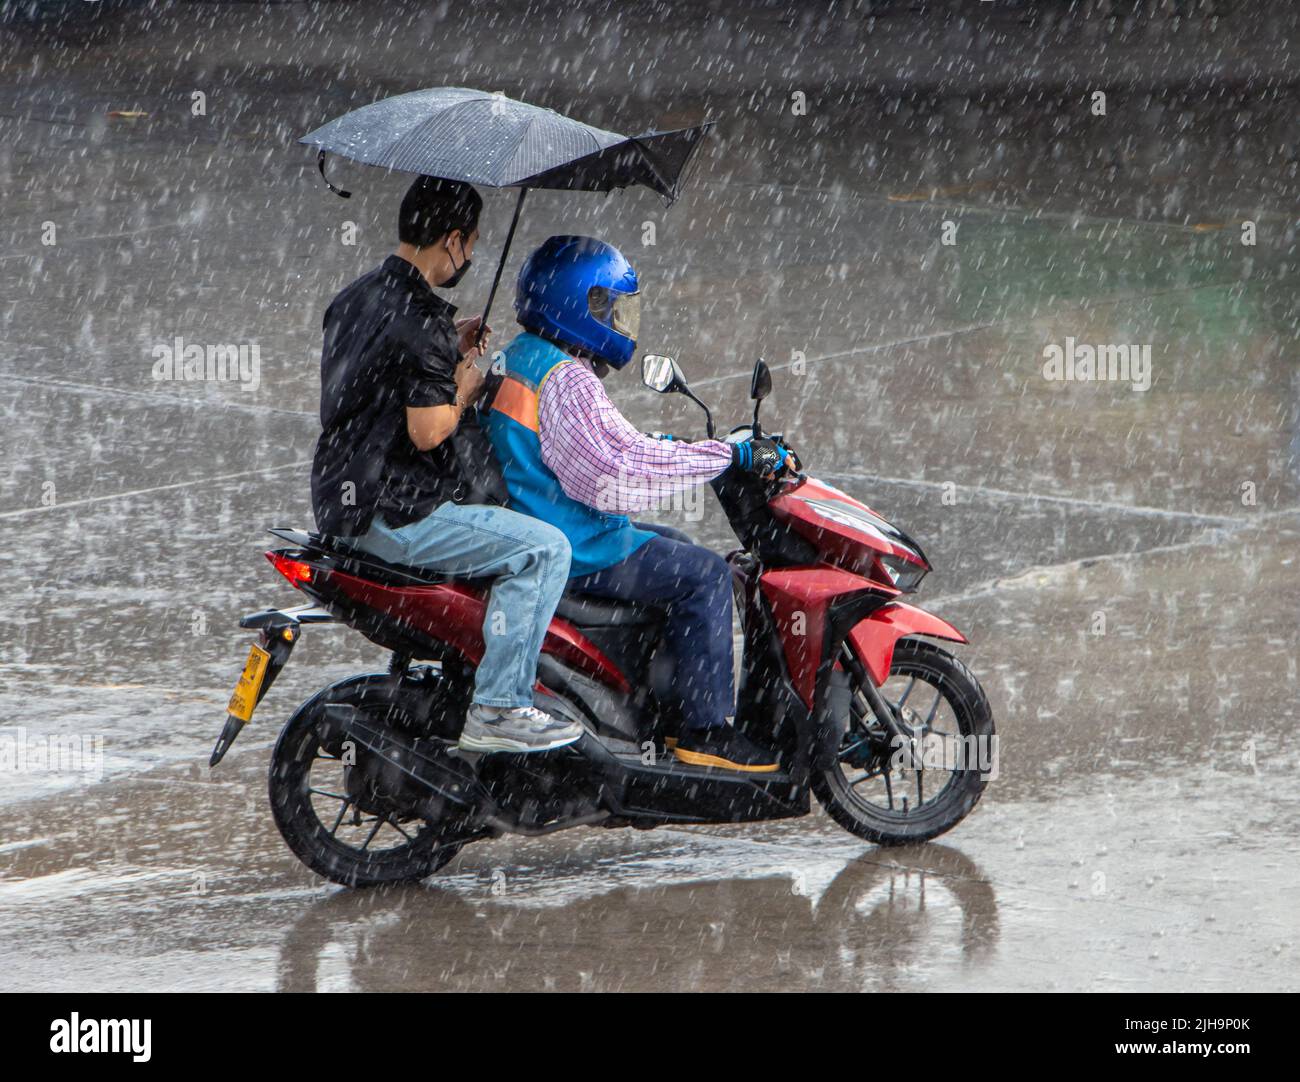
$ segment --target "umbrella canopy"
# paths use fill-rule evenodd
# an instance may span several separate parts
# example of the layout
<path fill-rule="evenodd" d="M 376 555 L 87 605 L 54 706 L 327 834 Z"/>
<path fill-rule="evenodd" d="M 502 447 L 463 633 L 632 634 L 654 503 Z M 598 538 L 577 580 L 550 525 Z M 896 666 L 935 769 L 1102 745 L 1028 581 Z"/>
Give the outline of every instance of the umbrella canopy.
<path fill-rule="evenodd" d="M 299 141 L 365 164 L 487 186 L 602 191 L 643 184 L 672 201 L 678 194 L 681 175 L 701 137 L 712 127 L 712 123 L 665 132 L 650 131 L 630 137 L 591 126 L 546 109 L 487 92 L 464 88 L 433 88 L 398 95 L 358 109 L 332 120 Z"/>
<path fill-rule="evenodd" d="M 303 137 L 299 142 L 318 147 L 318 166 L 327 185 L 341 197 L 350 195 L 325 179 L 325 154 L 334 153 L 364 164 L 490 187 L 518 187 L 520 192 L 482 318 L 480 342 L 521 213 L 524 197 L 528 189 L 607 191 L 634 185 L 648 186 L 671 202 L 678 197 L 682 175 L 700 139 L 713 127 L 713 123 L 664 132 L 652 131 L 629 137 L 581 123 L 550 110 L 510 99 L 503 95 L 465 88 L 432 88 L 399 95 L 359 108 L 335 119 Z"/>

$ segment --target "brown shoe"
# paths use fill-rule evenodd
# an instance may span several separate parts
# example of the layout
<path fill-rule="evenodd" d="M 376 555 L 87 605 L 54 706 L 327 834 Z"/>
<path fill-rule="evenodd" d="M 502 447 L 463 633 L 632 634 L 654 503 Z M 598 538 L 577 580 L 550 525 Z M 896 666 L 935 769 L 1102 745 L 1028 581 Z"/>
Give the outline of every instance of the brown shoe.
<path fill-rule="evenodd" d="M 679 761 L 692 765 L 736 770 L 745 772 L 768 773 L 777 771 L 779 766 L 775 755 L 755 743 L 729 724 L 705 729 L 685 730 L 675 744 L 672 752 Z"/>

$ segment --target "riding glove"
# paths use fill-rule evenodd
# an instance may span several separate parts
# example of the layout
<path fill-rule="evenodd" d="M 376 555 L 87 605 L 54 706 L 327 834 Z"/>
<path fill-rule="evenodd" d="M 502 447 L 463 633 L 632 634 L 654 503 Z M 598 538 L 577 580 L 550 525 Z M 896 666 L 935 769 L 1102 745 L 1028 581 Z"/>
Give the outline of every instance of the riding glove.
<path fill-rule="evenodd" d="M 777 473 L 784 467 L 789 455 L 788 450 L 771 439 L 760 437 L 733 444 L 733 465 L 743 470 L 762 475 Z"/>

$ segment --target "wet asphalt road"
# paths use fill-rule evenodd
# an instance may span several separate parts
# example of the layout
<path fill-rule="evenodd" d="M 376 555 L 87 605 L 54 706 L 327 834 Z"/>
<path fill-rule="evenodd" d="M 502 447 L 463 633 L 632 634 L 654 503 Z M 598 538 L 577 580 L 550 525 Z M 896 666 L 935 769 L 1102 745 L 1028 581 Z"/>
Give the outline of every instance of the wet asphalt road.
<path fill-rule="evenodd" d="M 1018 8 L 955 24 L 910 13 L 824 20 L 684 7 L 665 24 L 633 16 L 593 44 L 579 5 L 536 5 L 531 24 L 490 3 L 470 31 L 458 14 L 387 5 L 182 5 L 145 17 L 130 4 L 53 34 L 7 25 L 0 64 L 0 578 L 7 601 L 0 641 L 0 726 L 104 738 L 104 777 L 1 773 L 0 914 L 7 987 L 59 989 L 1297 989 L 1297 713 L 1300 526 L 1297 346 L 1295 13 L 1282 4 L 1243 4 L 1235 20 L 1069 21 L 1048 4 L 1035 21 Z M 385 662 L 359 635 L 335 628 L 308 635 L 230 758 L 210 775 L 205 763 L 246 645 L 239 614 L 295 598 L 262 557 L 265 525 L 309 523 L 306 465 L 315 439 L 319 316 L 332 293 L 385 255 L 401 179 L 338 164 L 349 202 L 325 192 L 295 135 L 380 95 L 438 83 L 484 85 L 617 128 L 720 121 L 683 199 L 669 210 L 647 192 L 530 196 L 510 271 L 550 232 L 594 232 L 628 251 L 644 280 L 643 347 L 674 354 L 724 425 L 741 421 L 754 356 L 775 367 L 766 420 L 788 433 L 813 473 L 864 499 L 919 539 L 937 568 L 916 600 L 967 631 L 962 655 L 989 691 L 1002 741 L 1001 773 L 972 817 L 935 845 L 883 852 L 857 842 L 822 815 L 780 824 L 639 832 L 594 830 L 476 844 L 421 889 L 340 892 L 299 867 L 273 830 L 264 794 L 266 756 L 278 722 L 319 685 Z M 1065 340 L 1151 344 L 1151 388 L 1046 381 L 1042 348 Z M 260 385 L 153 381 L 154 346 L 175 340 L 258 344 Z M 698 410 L 645 392 L 628 372 L 613 393 L 640 427 L 697 433 Z M 486 192 L 485 239 L 457 300 L 471 313 L 484 301 L 512 197 Z M 686 526 L 718 549 L 732 543 L 707 495 Z M 1107 116 L 1090 115 L 1085 91 L 1107 89 Z"/>

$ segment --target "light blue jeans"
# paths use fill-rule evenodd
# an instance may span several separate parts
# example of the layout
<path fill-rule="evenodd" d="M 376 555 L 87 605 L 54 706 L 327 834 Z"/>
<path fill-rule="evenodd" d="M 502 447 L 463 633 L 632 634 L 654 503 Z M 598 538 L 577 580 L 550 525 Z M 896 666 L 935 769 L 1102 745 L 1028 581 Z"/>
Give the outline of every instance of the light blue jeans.
<path fill-rule="evenodd" d="M 485 650 L 476 674 L 473 702 L 488 706 L 501 707 L 532 706 L 537 661 L 544 635 L 568 580 L 571 550 L 565 534 L 547 523 L 504 508 L 488 505 L 460 505 L 446 501 L 424 518 L 397 529 L 389 527 L 377 514 L 368 532 L 352 543 L 388 562 L 417 566 L 460 578 L 493 577 L 483 628 Z"/>

